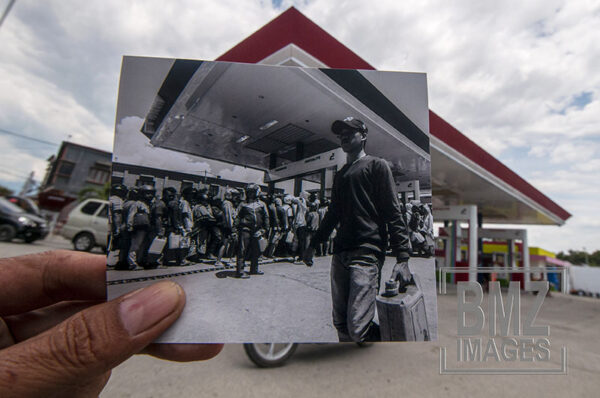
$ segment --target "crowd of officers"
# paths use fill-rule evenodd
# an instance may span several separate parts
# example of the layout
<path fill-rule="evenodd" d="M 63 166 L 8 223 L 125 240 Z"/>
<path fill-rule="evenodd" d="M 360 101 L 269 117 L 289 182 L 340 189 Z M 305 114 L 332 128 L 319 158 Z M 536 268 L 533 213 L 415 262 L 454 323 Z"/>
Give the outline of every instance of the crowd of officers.
<path fill-rule="evenodd" d="M 258 269 L 260 256 L 268 258 L 279 257 L 299 261 L 324 217 L 329 203 L 323 199 L 319 200 L 314 193 L 301 192 L 297 198 L 291 195 L 269 195 L 261 191 L 257 184 L 249 184 L 244 191 L 228 188 L 222 196 L 209 197 L 207 190 L 187 187 L 178 192 L 174 187 L 164 188 L 160 197 L 153 186 L 146 185 L 129 189 L 124 184 L 114 184 L 111 189 L 109 218 L 111 229 L 108 265 L 121 270 L 135 270 L 171 266 L 181 266 L 193 263 L 213 261 L 218 264 L 229 264 L 224 259 L 236 258 L 236 277 L 246 278 L 245 261 L 250 260 L 250 274 L 259 275 L 263 273 Z M 413 200 L 402 207 L 410 233 L 414 254 L 433 255 L 433 220 L 429 206 Z M 316 255 L 321 256 L 333 253 L 334 231 L 331 237 L 317 248 Z"/>
<path fill-rule="evenodd" d="M 129 189 L 124 184 L 114 184 L 111 189 L 109 219 L 111 227 L 111 241 L 109 247 L 109 265 L 122 270 L 150 269 L 158 267 L 187 265 L 194 262 L 209 261 L 225 263 L 224 258 L 237 257 L 236 276 L 246 278 L 247 274 L 244 270 L 245 260 L 250 260 L 250 274 L 262 274 L 258 269 L 258 261 L 261 255 L 268 258 L 279 257 L 292 257 L 299 260 L 325 213 L 328 203 L 304 192 L 297 197 L 289 195 L 268 195 L 262 192 L 257 184 L 249 184 L 244 191 L 228 188 L 222 197 L 209 197 L 207 190 L 187 187 L 178 193 L 175 188 L 169 187 L 162 190 L 162 195 L 158 196 L 153 186 L 146 185 Z M 328 242 L 321 246 L 319 255 L 330 253 Z"/>

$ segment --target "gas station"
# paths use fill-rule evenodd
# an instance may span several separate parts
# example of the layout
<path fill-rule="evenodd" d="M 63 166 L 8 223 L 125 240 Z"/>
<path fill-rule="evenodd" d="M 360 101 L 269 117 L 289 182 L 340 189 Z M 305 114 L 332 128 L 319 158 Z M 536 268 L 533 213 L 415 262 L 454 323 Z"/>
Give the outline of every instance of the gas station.
<path fill-rule="evenodd" d="M 437 252 L 437 266 L 465 268 L 465 272 L 454 274 L 452 282 L 478 279 L 477 268 L 483 265 L 483 238 L 505 241 L 509 250 L 501 266 L 511 269 L 521 266 L 527 275 L 512 274 L 510 279 L 521 281 L 522 288 L 527 289 L 531 280 L 527 229 L 489 228 L 495 225 L 564 225 L 570 214 L 427 107 L 427 95 L 403 96 L 394 92 L 391 79 L 399 80 L 412 93 L 420 93 L 426 85 L 426 75 L 422 73 L 377 73 L 374 68 L 292 7 L 221 56 L 214 62 L 175 59 L 163 81 L 146 116 L 141 130 L 153 146 L 240 165 L 264 172 L 264 183 L 270 191 L 283 191 L 297 195 L 303 190 L 316 193 L 320 197 L 328 197 L 335 172 L 345 163 L 345 155 L 328 129 L 332 121 L 354 114 L 369 125 L 369 154 L 387 159 L 391 166 L 397 189 L 404 203 L 413 200 L 431 204 L 435 223 L 444 223 Z M 466 256 L 461 255 L 463 237 L 467 238 Z M 519 261 L 514 249 L 517 241 L 521 248 Z"/>
<path fill-rule="evenodd" d="M 542 225 L 562 226 L 572 215 L 499 161 L 430 109 L 425 120 L 419 122 L 414 130 L 429 131 L 428 144 L 422 144 L 416 131 L 411 142 L 395 143 L 392 150 L 384 144 L 385 150 L 401 151 L 403 147 L 411 147 L 422 159 L 431 159 L 431 182 L 415 174 L 396 182 L 402 196 L 424 200 L 430 196 L 435 223 L 445 223 L 448 234 L 444 238 L 444 266 L 456 267 L 460 252 L 460 223 L 468 223 L 468 280 L 477 280 L 476 268 L 480 262 L 482 238 L 502 239 L 508 243 L 509 253 L 505 266 L 517 267 L 513 247 L 518 240 L 522 246 L 522 267 L 529 269 L 527 229 L 488 228 L 493 224 Z M 321 68 L 375 70 L 372 66 L 298 11 L 293 6 L 215 60 L 220 61 Z M 315 146 L 321 150 L 317 153 L 310 146 L 297 145 L 288 149 L 293 153 L 295 162 L 278 167 L 277 158 L 272 156 L 268 165 L 271 181 L 278 183 L 283 179 L 292 177 L 298 181 L 305 177 L 310 181 L 320 181 L 327 189 L 328 171 L 342 164 L 339 150 L 315 142 Z M 364 108 L 365 101 L 349 88 L 348 102 L 367 112 Z M 527 289 L 531 277 L 527 274 L 521 287 Z M 328 152 L 332 158 L 329 163 L 322 156 Z M 328 69 L 317 69 L 324 73 Z"/>

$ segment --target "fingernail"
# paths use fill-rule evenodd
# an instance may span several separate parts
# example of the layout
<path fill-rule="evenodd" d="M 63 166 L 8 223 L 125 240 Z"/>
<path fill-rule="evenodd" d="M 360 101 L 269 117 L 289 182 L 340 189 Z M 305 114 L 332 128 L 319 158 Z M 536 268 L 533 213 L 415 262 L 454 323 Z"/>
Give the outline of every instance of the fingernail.
<path fill-rule="evenodd" d="M 125 328 L 132 337 L 143 332 L 162 320 L 176 309 L 182 294 L 181 288 L 177 284 L 170 282 L 162 282 L 134 292 L 126 296 L 120 304 L 119 310 L 122 323 Z"/>

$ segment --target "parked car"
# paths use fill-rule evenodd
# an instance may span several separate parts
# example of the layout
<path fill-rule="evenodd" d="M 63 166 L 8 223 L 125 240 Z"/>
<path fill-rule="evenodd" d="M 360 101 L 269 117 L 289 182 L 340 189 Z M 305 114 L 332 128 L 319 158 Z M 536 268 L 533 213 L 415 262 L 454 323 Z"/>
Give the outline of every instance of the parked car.
<path fill-rule="evenodd" d="M 10 241 L 15 238 L 22 239 L 29 243 L 46 237 L 49 231 L 47 221 L 36 215 L 27 212 L 4 197 L 0 197 L 0 241 Z"/>
<path fill-rule="evenodd" d="M 109 229 L 108 222 L 108 211 L 109 201 L 98 199 L 86 199 L 74 207 L 68 214 L 65 219 L 60 219 L 55 228 L 54 232 L 72 241 L 75 250 L 82 251 L 91 251 L 94 247 L 99 246 L 105 250 L 107 245 Z"/>
<path fill-rule="evenodd" d="M 12 195 L 9 195 L 5 198 L 12 203 L 20 207 L 28 213 L 44 218 L 40 210 L 34 201 L 30 199 L 25 197 Z"/>

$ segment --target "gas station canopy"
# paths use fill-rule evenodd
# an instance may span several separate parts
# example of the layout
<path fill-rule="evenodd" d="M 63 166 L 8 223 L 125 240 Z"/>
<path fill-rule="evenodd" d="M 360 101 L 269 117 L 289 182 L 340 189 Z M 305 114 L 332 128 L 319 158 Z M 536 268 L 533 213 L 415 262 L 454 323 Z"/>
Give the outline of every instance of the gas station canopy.
<path fill-rule="evenodd" d="M 465 204 L 476 205 L 485 223 L 554 225 L 562 225 L 572 215 L 542 193 L 433 112 L 429 111 L 430 146 L 433 199 L 434 207 Z M 221 56 L 216 61 L 223 61 L 326 68 L 374 70 L 373 67 L 295 9 L 291 7 L 280 15 Z"/>
<path fill-rule="evenodd" d="M 338 138 L 331 132 L 331 122 L 351 115 L 364 121 L 369 129 L 368 149 L 371 154 L 387 159 L 390 163 L 397 182 L 419 180 L 421 191 L 431 191 L 428 119 L 425 75 L 421 73 L 407 73 L 284 67 L 203 61 L 175 60 L 161 87 L 147 116 L 142 130 L 155 146 L 266 170 L 339 148 Z M 411 93 L 386 92 L 391 87 L 405 87 L 411 89 Z"/>

